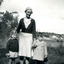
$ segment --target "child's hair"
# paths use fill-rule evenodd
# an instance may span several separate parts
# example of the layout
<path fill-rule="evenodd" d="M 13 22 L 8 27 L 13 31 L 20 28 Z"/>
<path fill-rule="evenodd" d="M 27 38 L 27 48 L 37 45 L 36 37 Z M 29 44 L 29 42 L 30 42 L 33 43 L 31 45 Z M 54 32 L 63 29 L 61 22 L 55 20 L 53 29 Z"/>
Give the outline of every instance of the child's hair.
<path fill-rule="evenodd" d="M 14 30 L 12 30 L 12 34 L 16 34 L 16 31 Z"/>
<path fill-rule="evenodd" d="M 16 30 L 15 29 L 11 31 L 10 36 L 11 38 L 12 36 L 13 35 L 17 36 Z"/>

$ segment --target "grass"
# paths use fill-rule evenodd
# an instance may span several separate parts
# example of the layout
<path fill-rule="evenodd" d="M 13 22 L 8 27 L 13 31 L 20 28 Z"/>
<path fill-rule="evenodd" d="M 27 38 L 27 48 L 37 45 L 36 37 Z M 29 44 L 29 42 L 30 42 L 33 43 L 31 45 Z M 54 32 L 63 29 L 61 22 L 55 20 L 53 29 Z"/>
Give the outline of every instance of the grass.
<path fill-rule="evenodd" d="M 64 64 L 64 47 L 58 47 L 56 48 L 48 47 L 48 62 L 46 63 L 51 64 Z"/>
<path fill-rule="evenodd" d="M 48 47 L 48 60 L 47 64 L 64 64 L 64 47 L 54 47 L 56 48 L 52 47 Z M 5 49 L 0 49 L 0 64 L 8 64 L 8 60 L 5 55 L 6 51 L 5 53 Z"/>
<path fill-rule="evenodd" d="M 47 64 L 64 64 L 64 47 L 61 46 L 61 42 L 50 41 L 46 41 L 48 46 L 47 50 L 48 48 L 48 62 L 44 63 Z M 5 53 L 6 53 L 5 48 L 2 47 L 3 46 L 4 46 L 3 44 L 2 46 L 1 45 L 0 43 L 0 45 L 0 59 L 0 64 L 8 64 L 8 61 L 10 61 L 6 58 Z M 31 64 L 33 64 L 32 62 Z M 52 45 L 53 45 L 53 46 L 52 47 Z"/>

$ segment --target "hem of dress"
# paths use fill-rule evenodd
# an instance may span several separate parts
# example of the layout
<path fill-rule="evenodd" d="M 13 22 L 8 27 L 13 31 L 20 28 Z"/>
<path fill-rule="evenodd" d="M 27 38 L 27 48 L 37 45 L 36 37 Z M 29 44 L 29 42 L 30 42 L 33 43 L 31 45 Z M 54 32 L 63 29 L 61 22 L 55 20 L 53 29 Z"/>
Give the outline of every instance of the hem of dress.
<path fill-rule="evenodd" d="M 19 55 L 20 56 L 32 58 L 30 57 L 32 56 L 28 57 L 30 56 Z"/>

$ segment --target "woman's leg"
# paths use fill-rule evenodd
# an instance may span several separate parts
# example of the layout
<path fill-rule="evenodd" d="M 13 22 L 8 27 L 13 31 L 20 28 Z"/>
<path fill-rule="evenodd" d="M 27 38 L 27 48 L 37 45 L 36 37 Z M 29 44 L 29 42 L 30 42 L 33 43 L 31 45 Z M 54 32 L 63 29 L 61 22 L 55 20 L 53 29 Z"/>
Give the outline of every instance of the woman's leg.
<path fill-rule="evenodd" d="M 42 61 L 36 60 L 36 64 L 44 64 L 44 62 Z"/>
<path fill-rule="evenodd" d="M 15 64 L 15 59 L 17 58 L 12 58 L 12 64 Z"/>
<path fill-rule="evenodd" d="M 20 64 L 24 64 L 24 56 L 20 56 Z"/>
<path fill-rule="evenodd" d="M 28 57 L 24 58 L 26 59 L 26 64 L 29 64 L 30 58 Z"/>
<path fill-rule="evenodd" d="M 32 59 L 30 59 L 29 64 L 36 64 L 36 61 Z"/>

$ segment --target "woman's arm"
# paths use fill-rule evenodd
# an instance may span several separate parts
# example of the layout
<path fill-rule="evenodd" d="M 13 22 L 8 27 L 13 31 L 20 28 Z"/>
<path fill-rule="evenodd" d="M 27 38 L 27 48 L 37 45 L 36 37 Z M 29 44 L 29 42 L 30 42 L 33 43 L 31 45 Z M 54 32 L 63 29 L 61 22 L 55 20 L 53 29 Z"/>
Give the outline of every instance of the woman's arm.
<path fill-rule="evenodd" d="M 33 39 L 36 39 L 36 24 L 34 19 L 33 21 L 33 29 L 32 27 L 33 31 L 32 29 L 33 36 Z"/>
<path fill-rule="evenodd" d="M 16 32 L 17 31 L 18 34 L 20 32 L 21 24 L 21 19 L 18 25 Z"/>

